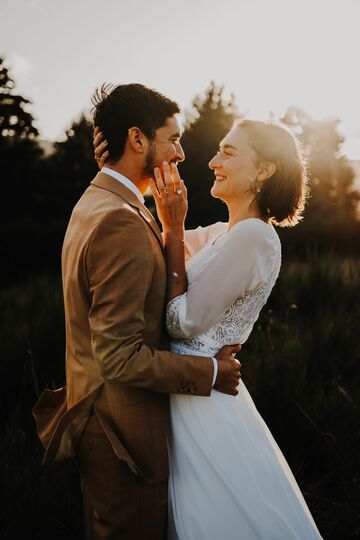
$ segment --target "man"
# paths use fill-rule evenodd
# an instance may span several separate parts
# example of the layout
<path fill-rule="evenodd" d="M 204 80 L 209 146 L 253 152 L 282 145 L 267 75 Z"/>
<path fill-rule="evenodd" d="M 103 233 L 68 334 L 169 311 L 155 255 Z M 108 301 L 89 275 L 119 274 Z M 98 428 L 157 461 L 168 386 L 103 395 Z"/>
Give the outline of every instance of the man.
<path fill-rule="evenodd" d="M 66 369 L 67 381 L 66 404 L 61 400 L 60 393 L 46 393 L 35 409 L 40 435 L 47 449 L 44 461 L 58 460 L 75 454 L 80 469 L 84 495 L 85 533 L 87 539 L 163 539 L 166 535 L 167 497 L 167 433 L 169 418 L 168 393 L 185 393 L 208 397 L 214 384 L 219 391 L 235 395 L 240 374 L 239 365 L 232 355 L 239 347 L 225 347 L 214 359 L 205 357 L 179 356 L 169 352 L 162 325 L 166 282 L 166 271 L 161 234 L 155 221 L 144 205 L 143 197 L 154 168 L 164 161 L 176 163 L 184 159 L 177 116 L 179 109 L 178 105 L 159 93 L 138 84 L 118 85 L 110 91 L 104 86 L 94 99 L 94 123 L 103 133 L 108 142 L 108 165 L 97 175 L 74 208 L 64 240 L 62 262 L 66 328 Z M 57 413 L 49 418 L 48 405 L 50 398 Z"/>

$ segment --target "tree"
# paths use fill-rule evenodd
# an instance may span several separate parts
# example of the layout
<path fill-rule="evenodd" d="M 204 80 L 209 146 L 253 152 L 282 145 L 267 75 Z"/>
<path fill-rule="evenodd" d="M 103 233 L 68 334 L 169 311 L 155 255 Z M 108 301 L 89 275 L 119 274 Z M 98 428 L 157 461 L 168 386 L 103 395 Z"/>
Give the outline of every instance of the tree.
<path fill-rule="evenodd" d="M 73 207 L 98 171 L 97 163 L 94 158 L 94 151 L 92 142 L 93 138 L 93 130 L 92 123 L 83 113 L 79 119 L 74 121 L 70 128 L 66 132 L 66 137 L 64 141 L 55 143 L 54 148 L 54 152 L 48 159 L 47 165 L 49 172 L 49 184 L 55 188 L 52 192 L 57 194 L 53 197 L 52 206 L 53 214 L 61 221 L 67 222 Z M 48 197 L 52 196 L 49 192 Z"/>
<path fill-rule="evenodd" d="M 13 93 L 15 85 L 14 80 L 9 76 L 9 71 L 5 65 L 4 59 L 0 56 L 0 144 L 7 142 L 12 143 L 29 138 L 32 139 L 38 135 L 38 131 L 33 124 L 33 117 L 26 109 L 31 102 L 20 95 Z"/>
<path fill-rule="evenodd" d="M 31 102 L 15 92 L 15 83 L 9 74 L 4 59 L 0 57 L 0 167 L 4 181 L 2 185 L 3 193 L 9 201 L 13 201 L 15 196 L 17 201 L 15 212 L 13 206 L 9 204 L 0 215 L 2 220 L 17 219 L 17 211 L 20 216 L 24 216 L 30 203 L 34 180 L 38 175 L 39 159 L 42 155 L 42 151 L 37 142 L 38 130 L 33 124 L 34 118 L 26 109 Z"/>
<path fill-rule="evenodd" d="M 36 189 L 36 182 L 40 175 L 39 170 L 41 166 L 40 159 L 43 153 L 37 141 L 38 131 L 34 124 L 34 119 L 31 113 L 26 110 L 31 102 L 22 96 L 15 93 L 15 83 L 11 76 L 3 58 L 0 57 L 0 169 L 4 180 L 2 184 L 3 195 L 10 203 L 3 208 L 0 219 L 7 222 L 21 220 L 30 217 L 29 213 L 32 207 L 33 194 Z"/>
<path fill-rule="evenodd" d="M 344 140 L 338 130 L 338 125 L 340 121 L 336 118 L 332 118 L 316 121 L 299 108 L 289 107 L 282 121 L 290 127 L 299 138 L 303 145 L 304 151 L 309 161 L 311 197 L 308 202 L 304 222 L 300 228 L 305 232 L 311 233 L 313 237 L 321 240 L 326 237 L 335 241 L 338 238 L 348 237 L 348 233 L 358 228 L 357 209 L 360 196 L 354 185 L 354 174 L 350 162 L 341 152 L 341 146 Z"/>
<path fill-rule="evenodd" d="M 27 111 L 30 101 L 15 92 L 15 83 L 11 76 L 3 58 L 0 56 L 0 166 L 2 182 L 2 200 L 7 202 L 2 206 L 0 217 L 2 232 L 2 251 L 5 264 L 1 267 L 1 272 L 14 276 L 16 272 L 21 271 L 30 264 L 34 254 L 34 245 L 38 238 L 38 230 L 36 223 L 39 212 L 36 203 L 36 195 L 41 187 L 42 169 L 42 151 L 37 141 L 38 131 L 34 125 L 34 119 L 31 113 Z"/>
<path fill-rule="evenodd" d="M 216 221 L 227 219 L 227 212 L 223 203 L 211 197 L 210 190 L 214 180 L 213 172 L 209 169 L 207 164 L 216 152 L 220 141 L 230 129 L 235 119 L 238 115 L 233 96 L 227 101 L 223 96 L 223 87 L 219 87 L 211 81 L 204 98 L 196 97 L 193 103 L 194 110 L 187 116 L 185 130 L 182 140 L 182 144 L 186 155 L 186 160 L 180 167 L 181 174 L 187 184 L 189 199 L 189 209 L 187 219 L 187 228 L 210 224 Z"/>

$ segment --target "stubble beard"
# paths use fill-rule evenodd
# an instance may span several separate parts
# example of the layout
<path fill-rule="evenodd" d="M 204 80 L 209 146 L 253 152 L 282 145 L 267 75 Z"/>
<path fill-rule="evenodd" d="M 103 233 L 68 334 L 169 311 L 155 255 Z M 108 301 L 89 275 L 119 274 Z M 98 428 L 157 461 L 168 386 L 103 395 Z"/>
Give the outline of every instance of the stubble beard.
<path fill-rule="evenodd" d="M 153 177 L 154 175 L 154 171 L 156 159 L 156 155 L 155 146 L 154 144 L 150 144 L 148 151 L 146 155 L 142 173 L 143 177 Z"/>

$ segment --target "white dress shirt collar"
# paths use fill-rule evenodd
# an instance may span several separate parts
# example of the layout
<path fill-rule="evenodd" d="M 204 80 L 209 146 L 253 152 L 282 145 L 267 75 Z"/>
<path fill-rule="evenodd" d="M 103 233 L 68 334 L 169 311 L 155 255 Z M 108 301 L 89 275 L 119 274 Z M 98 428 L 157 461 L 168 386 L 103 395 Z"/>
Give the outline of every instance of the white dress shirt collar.
<path fill-rule="evenodd" d="M 144 204 L 145 200 L 142 194 L 135 184 L 130 180 L 126 177 L 120 173 L 107 167 L 102 167 L 101 172 L 111 176 L 117 180 L 134 193 L 139 200 Z"/>

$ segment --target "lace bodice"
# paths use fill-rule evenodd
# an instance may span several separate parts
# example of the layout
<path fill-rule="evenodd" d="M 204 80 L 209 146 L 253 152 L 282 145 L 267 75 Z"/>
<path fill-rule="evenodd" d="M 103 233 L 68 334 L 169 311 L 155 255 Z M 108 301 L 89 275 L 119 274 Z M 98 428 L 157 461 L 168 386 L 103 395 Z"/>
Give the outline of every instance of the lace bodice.
<path fill-rule="evenodd" d="M 222 346 L 246 341 L 261 310 L 267 300 L 279 274 L 281 262 L 281 249 L 279 240 L 274 229 L 260 220 L 250 219 L 239 223 L 228 233 L 223 234 L 213 246 L 211 238 L 187 262 L 188 292 L 173 299 L 167 306 L 166 318 L 168 331 L 173 338 L 172 345 L 174 349 L 180 350 L 184 353 L 193 353 L 214 355 Z"/>

